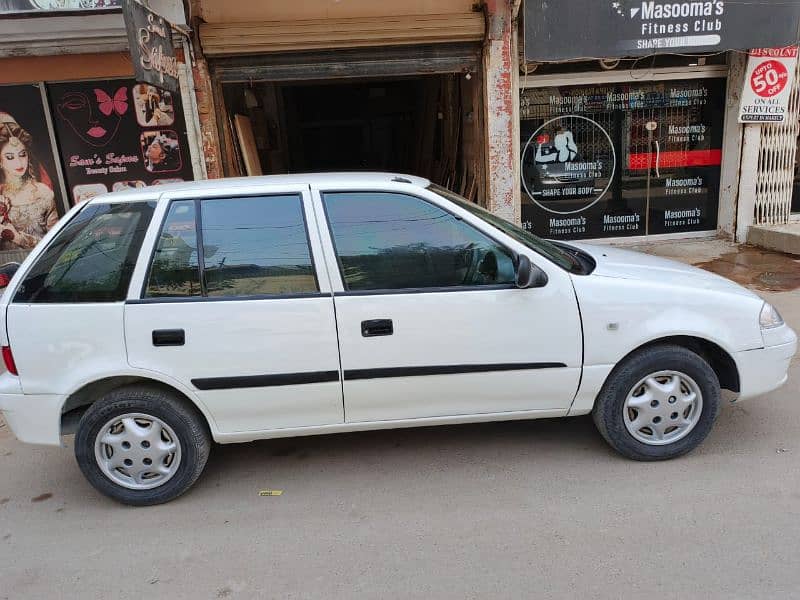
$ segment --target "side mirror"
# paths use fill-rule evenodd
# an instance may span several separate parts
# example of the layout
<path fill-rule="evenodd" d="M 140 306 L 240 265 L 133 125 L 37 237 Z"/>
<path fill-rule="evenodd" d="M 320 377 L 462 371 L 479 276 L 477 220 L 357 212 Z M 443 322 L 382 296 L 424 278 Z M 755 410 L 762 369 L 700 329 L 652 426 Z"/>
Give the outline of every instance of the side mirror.
<path fill-rule="evenodd" d="M 6 288 L 14 275 L 19 268 L 20 264 L 19 263 L 11 262 L 0 266 L 0 290 Z"/>
<path fill-rule="evenodd" d="M 548 278 L 545 272 L 531 263 L 530 259 L 524 255 L 519 255 L 516 271 L 516 284 L 519 289 L 539 288 L 543 287 L 548 283 Z"/>

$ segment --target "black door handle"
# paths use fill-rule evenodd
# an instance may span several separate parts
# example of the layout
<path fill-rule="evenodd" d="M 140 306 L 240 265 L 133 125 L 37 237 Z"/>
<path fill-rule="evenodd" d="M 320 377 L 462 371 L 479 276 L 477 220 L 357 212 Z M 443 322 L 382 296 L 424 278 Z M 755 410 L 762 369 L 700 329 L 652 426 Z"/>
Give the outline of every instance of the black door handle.
<path fill-rule="evenodd" d="M 372 320 L 362 321 L 361 326 L 362 337 L 373 337 L 393 335 L 393 322 L 389 319 L 380 319 L 376 320 Z"/>
<path fill-rule="evenodd" d="M 152 341 L 153 345 L 158 347 L 169 346 L 181 346 L 185 345 L 185 331 L 182 329 L 165 329 L 163 330 L 154 330 L 152 333 Z"/>

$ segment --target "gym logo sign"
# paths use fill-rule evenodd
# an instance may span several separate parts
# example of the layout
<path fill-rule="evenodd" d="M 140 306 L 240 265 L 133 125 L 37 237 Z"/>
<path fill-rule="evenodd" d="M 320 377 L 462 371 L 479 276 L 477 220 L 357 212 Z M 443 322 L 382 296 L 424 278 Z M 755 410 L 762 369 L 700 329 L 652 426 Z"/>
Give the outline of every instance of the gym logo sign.
<path fill-rule="evenodd" d="M 564 214 L 580 213 L 600 201 L 608 191 L 615 176 L 616 164 L 616 152 L 609 133 L 597 122 L 588 117 L 577 115 L 568 115 L 548 120 L 531 135 L 526 144 L 522 156 L 522 183 L 527 194 L 534 203 L 549 213 Z"/>

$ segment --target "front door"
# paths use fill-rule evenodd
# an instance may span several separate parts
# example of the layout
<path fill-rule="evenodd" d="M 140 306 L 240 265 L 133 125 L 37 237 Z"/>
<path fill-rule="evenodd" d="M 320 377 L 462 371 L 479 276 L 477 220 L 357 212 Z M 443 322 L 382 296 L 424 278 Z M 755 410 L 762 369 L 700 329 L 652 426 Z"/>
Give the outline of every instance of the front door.
<path fill-rule="evenodd" d="M 309 189 L 297 188 L 268 191 L 246 196 L 171 199 L 143 285 L 142 298 L 128 301 L 125 311 L 125 332 L 130 365 L 174 377 L 197 394 L 223 434 L 343 423 L 343 410 L 335 320 L 329 284 L 324 269 L 318 274 L 314 264 L 323 265 L 316 230 L 308 231 L 304 198 Z"/>
<path fill-rule="evenodd" d="M 373 191 L 324 192 L 315 199 L 318 215 L 325 215 L 329 226 L 320 227 L 334 284 L 347 422 L 377 421 L 538 410 L 566 412 L 577 390 L 581 368 L 581 332 L 576 300 L 567 272 L 553 272 L 546 287 L 524 290 L 515 288 L 514 251 L 429 199 L 408 194 Z M 533 260 L 544 260 L 531 252 Z"/>

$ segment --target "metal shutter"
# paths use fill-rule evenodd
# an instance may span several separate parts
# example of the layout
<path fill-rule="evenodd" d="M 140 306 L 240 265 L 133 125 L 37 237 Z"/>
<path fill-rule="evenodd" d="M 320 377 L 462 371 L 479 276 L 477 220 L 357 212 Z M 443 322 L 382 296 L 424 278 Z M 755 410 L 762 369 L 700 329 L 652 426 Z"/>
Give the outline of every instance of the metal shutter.
<path fill-rule="evenodd" d="M 331 19 L 301 20 L 286 22 L 229 23 L 223 24 L 204 23 L 200 25 L 200 37 L 204 53 L 209 57 L 296 51 L 303 51 L 338 48 L 354 48 L 482 41 L 484 37 L 485 25 L 483 13 L 475 13 Z"/>

